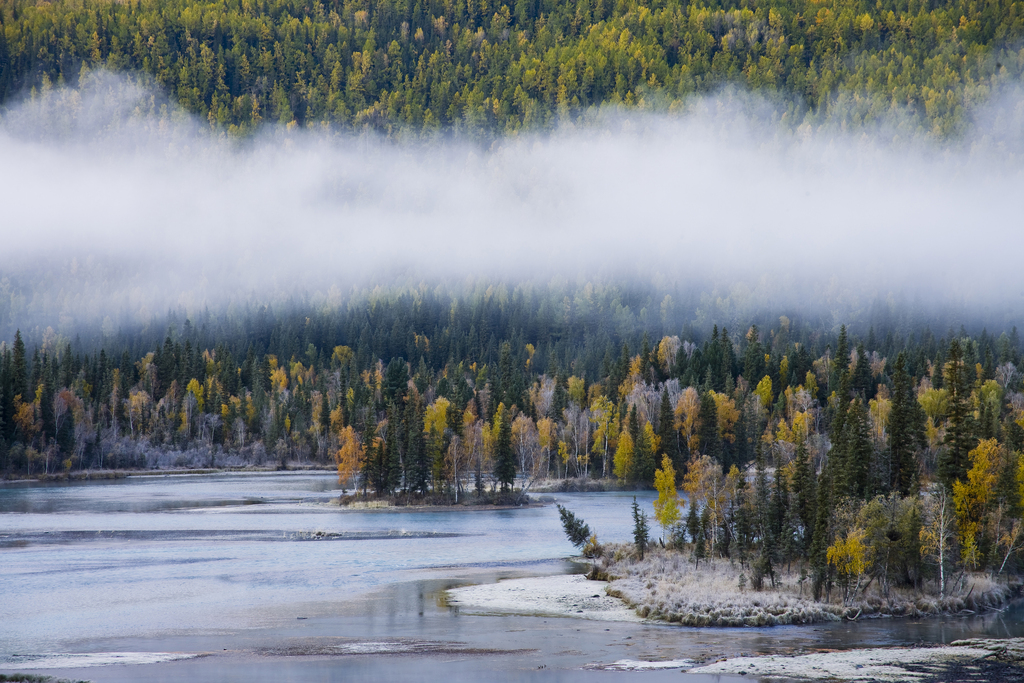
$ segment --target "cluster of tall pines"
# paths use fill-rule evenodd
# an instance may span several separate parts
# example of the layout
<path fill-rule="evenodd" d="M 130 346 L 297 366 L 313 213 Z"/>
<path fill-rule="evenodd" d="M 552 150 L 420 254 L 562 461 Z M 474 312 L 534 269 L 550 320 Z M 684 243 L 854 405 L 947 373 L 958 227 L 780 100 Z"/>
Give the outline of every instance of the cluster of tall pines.
<path fill-rule="evenodd" d="M 462 295 L 426 290 L 380 293 L 336 306 L 275 311 L 266 307 L 168 320 L 164 336 L 155 325 L 111 335 L 96 349 L 46 329 L 29 347 L 20 333 L 0 345 L 0 466 L 6 476 L 66 475 L 87 468 L 151 467 L 157 452 L 201 452 L 270 465 L 302 461 L 337 467 L 343 486 L 381 496 L 458 499 L 486 491 L 521 490 L 537 479 L 597 479 L 627 487 L 666 486 L 665 471 L 689 493 L 690 517 L 677 528 L 708 555 L 739 556 L 756 564 L 758 580 L 774 580 L 779 566 L 809 557 L 819 593 L 837 585 L 854 592 L 867 558 L 885 558 L 885 582 L 914 585 L 940 573 L 943 590 L 967 569 L 1017 570 L 1024 482 L 1024 391 L 1018 330 L 949 330 L 941 336 L 885 315 L 853 332 L 782 316 L 738 329 L 684 325 L 673 334 L 670 297 L 665 297 L 659 322 L 656 297 L 588 286 L 569 298 L 530 288 L 489 288 Z"/>
<path fill-rule="evenodd" d="M 488 0 L 82 0 L 8 0 L 0 5 L 0 102 L 33 89 L 76 84 L 82 74 L 99 68 L 145 75 L 189 111 L 204 117 L 216 128 L 243 135 L 267 121 L 306 126 L 368 127 L 394 135 L 448 129 L 474 135 L 544 128 L 604 104 L 634 107 L 679 105 L 689 95 L 732 84 L 780 98 L 793 124 L 831 122 L 853 128 L 895 112 L 908 114 L 914 125 L 941 138 L 963 130 L 969 105 L 984 100 L 1000 82 L 1018 78 L 1024 66 L 1020 44 L 1024 31 L 1024 7 L 1019 0 L 940 1 L 776 0 L 772 2 L 652 0 L 516 0 L 505 3 Z"/>

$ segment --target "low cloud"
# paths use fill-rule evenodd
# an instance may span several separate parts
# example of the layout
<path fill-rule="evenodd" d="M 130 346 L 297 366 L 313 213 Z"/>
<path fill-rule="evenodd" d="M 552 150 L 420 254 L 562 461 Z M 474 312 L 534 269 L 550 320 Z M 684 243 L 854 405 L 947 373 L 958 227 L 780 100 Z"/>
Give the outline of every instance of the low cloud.
<path fill-rule="evenodd" d="M 849 296 L 896 297 L 1020 310 L 1024 289 L 1016 273 L 1024 244 L 1019 193 L 1024 184 L 1023 101 L 1017 90 L 1000 96 L 970 114 L 974 124 L 965 138 L 939 143 L 890 121 L 852 132 L 785 126 L 770 103 L 733 91 L 693 101 L 683 114 L 603 111 L 549 133 L 479 142 L 449 138 L 390 141 L 374 135 L 271 129 L 245 142 L 229 139 L 177 109 L 157 93 L 110 74 L 95 74 L 81 90 L 54 90 L 9 108 L 0 119 L 0 173 L 4 210 L 0 277 L 7 276 L 0 318 L 7 326 L 50 317 L 61 326 L 112 313 L 139 319 L 178 305 L 189 307 L 386 284 L 484 279 L 635 278 L 662 284 L 726 291 L 739 287 L 763 297 L 825 305 Z"/>

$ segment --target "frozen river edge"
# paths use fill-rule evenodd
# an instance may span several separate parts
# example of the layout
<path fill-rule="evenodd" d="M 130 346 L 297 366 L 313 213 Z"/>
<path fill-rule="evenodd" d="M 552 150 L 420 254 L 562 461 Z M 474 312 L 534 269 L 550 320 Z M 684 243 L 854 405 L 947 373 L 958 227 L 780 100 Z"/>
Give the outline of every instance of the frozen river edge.
<path fill-rule="evenodd" d="M 874 681 L 933 681 L 954 680 L 966 670 L 977 675 L 995 669 L 1005 673 L 1008 668 L 1017 670 L 1024 677 L 1024 638 L 961 640 L 944 646 L 895 648 L 866 648 L 791 656 L 771 655 L 733 658 L 689 668 L 690 673 L 815 680 Z M 605 621 L 643 622 L 641 618 L 621 600 L 605 593 L 606 582 L 588 580 L 584 575 L 560 575 L 505 580 L 498 583 L 460 587 L 448 591 L 449 603 L 468 613 L 479 614 L 511 614 L 563 617 Z M 693 665 L 685 662 L 664 662 L 681 668 Z"/>

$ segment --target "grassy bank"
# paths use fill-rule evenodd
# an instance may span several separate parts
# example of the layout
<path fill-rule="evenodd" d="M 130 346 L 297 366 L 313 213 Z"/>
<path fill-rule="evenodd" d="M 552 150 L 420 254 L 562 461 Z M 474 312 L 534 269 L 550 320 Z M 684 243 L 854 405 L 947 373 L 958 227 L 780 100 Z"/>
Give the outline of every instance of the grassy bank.
<path fill-rule="evenodd" d="M 870 585 L 845 605 L 836 590 L 828 600 L 816 601 L 810 596 L 809 583 L 796 571 L 780 571 L 777 587 L 756 591 L 748 587 L 748 570 L 737 563 L 722 559 L 701 561 L 697 567 L 687 554 L 668 549 L 651 549 L 642 561 L 636 555 L 632 545 L 607 545 L 604 555 L 596 561 L 591 577 L 609 580 L 608 593 L 622 599 L 642 617 L 693 626 L 757 626 L 801 624 L 885 616 L 906 616 L 915 617 L 974 613 L 1001 608 L 1020 593 L 1020 585 L 996 580 L 982 574 L 966 576 L 962 589 L 943 597 L 924 590 L 892 588 L 884 596 L 876 585 Z"/>

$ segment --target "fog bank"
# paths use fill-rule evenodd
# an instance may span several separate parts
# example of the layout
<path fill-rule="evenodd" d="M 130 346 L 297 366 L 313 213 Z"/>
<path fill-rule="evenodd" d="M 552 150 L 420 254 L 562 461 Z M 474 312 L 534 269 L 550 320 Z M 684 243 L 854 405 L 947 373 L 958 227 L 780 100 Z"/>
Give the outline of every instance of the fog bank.
<path fill-rule="evenodd" d="M 771 103 L 730 91 L 693 101 L 681 114 L 606 110 L 554 132 L 482 142 L 444 137 L 393 142 L 370 133 L 267 129 L 254 140 L 234 141 L 185 114 L 157 93 L 110 74 L 92 74 L 80 91 L 54 89 L 7 109 L 0 119 L 0 185 L 4 208 L 0 279 L 0 326 L 45 323 L 66 328 L 110 314 L 141 320 L 177 305 L 187 308 L 400 283 L 477 280 L 628 279 L 728 293 L 738 287 L 760 297 L 834 309 L 852 298 L 889 297 L 1020 311 L 1024 289 L 1015 271 L 1022 251 L 1020 189 L 1024 184 L 1024 101 L 1019 91 L 1004 93 L 970 114 L 974 124 L 966 139 L 938 143 L 885 122 L 855 132 L 787 126 Z"/>

